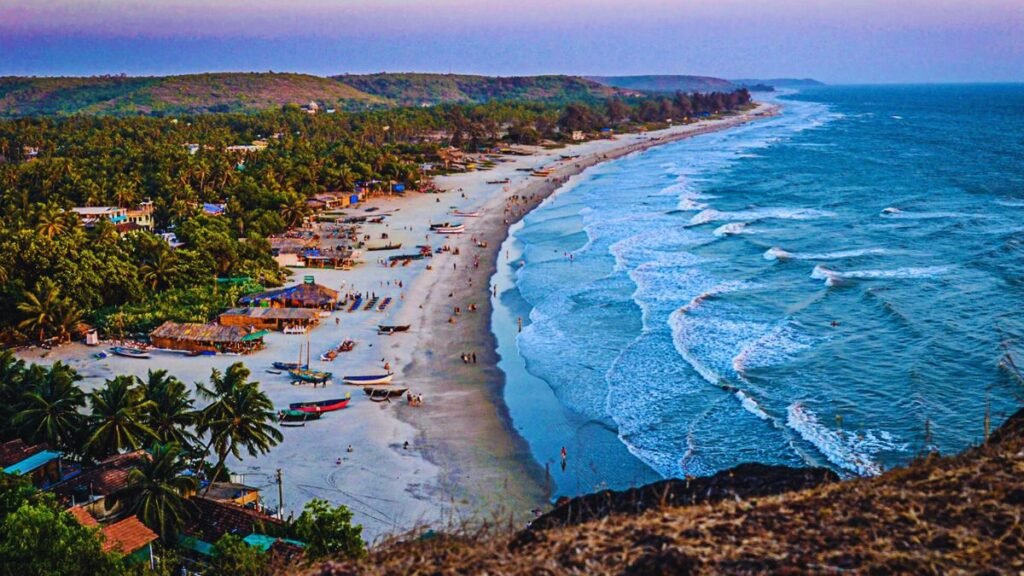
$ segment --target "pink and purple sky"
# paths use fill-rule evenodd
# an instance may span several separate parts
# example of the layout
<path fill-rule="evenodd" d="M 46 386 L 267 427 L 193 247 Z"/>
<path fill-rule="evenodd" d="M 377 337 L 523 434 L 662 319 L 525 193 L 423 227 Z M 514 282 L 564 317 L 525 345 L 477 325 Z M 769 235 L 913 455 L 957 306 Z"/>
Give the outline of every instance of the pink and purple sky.
<path fill-rule="evenodd" d="M 1024 0 L 318 0 L 0 0 L 0 75 L 172 74 L 208 71 L 295 71 L 322 75 L 385 71 L 423 71 L 515 75 L 548 73 L 624 75 L 629 74 L 701 74 L 725 77 L 812 77 L 833 83 L 1024 81 Z"/>

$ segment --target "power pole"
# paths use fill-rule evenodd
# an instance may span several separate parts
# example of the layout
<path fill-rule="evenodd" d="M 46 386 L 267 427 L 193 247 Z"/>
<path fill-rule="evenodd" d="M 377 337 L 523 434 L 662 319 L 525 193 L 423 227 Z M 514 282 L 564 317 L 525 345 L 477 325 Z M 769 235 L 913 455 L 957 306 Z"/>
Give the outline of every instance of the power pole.
<path fill-rule="evenodd" d="M 276 481 L 278 489 L 279 505 L 278 510 L 279 516 L 282 520 L 284 518 L 283 499 L 283 489 L 282 472 L 279 467 L 276 471 Z"/>

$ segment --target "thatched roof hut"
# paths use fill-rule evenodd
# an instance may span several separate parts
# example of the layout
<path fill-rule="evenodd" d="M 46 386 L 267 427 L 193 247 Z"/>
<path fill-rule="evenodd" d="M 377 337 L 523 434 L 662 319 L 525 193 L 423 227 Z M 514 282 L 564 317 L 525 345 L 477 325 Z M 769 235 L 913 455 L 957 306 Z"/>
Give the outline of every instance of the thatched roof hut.
<path fill-rule="evenodd" d="M 339 292 L 313 282 L 313 276 L 307 276 L 303 283 L 288 287 L 262 292 L 244 297 L 239 300 L 240 304 L 250 306 L 262 306 L 296 308 L 310 308 L 333 309 L 339 298 Z"/>
<path fill-rule="evenodd" d="M 168 321 L 151 332 L 150 338 L 154 346 L 165 349 L 200 352 L 224 352 L 247 353 L 262 349 L 264 345 L 263 339 L 267 331 L 251 331 L 245 328 L 234 326 L 224 326 L 216 324 L 178 323 Z"/>
<path fill-rule="evenodd" d="M 319 311 L 314 309 L 302 308 L 254 307 L 232 308 L 219 315 L 219 324 L 226 326 L 250 327 L 261 329 L 279 330 L 289 326 L 305 326 L 317 324 L 320 320 Z"/>

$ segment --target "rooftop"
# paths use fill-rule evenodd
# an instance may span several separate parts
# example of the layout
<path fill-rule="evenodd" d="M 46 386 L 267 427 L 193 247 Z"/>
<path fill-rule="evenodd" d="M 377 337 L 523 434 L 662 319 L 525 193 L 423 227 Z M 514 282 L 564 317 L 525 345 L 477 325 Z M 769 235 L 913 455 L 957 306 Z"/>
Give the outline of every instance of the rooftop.
<path fill-rule="evenodd" d="M 232 326 L 223 326 L 218 324 L 178 323 L 167 321 L 150 333 L 150 338 L 167 338 L 182 341 L 190 341 L 208 343 L 234 343 L 251 341 L 266 335 L 265 330 L 251 333 L 244 328 Z"/>
<path fill-rule="evenodd" d="M 16 439 L 0 444 L 0 468 L 10 466 L 48 448 L 47 444 L 38 444 L 32 445 L 26 444 L 22 439 Z"/>
<path fill-rule="evenodd" d="M 3 471 L 8 474 L 15 475 L 23 475 L 33 471 L 61 457 L 61 453 L 49 450 L 44 450 L 5 468 Z"/>
<path fill-rule="evenodd" d="M 222 316 L 246 316 L 251 318 L 255 318 L 279 320 L 311 320 L 316 318 L 318 314 L 316 310 L 301 308 L 278 308 L 242 307 L 230 309 L 223 313 Z"/>
<path fill-rule="evenodd" d="M 106 537 L 103 544 L 104 551 L 116 550 L 124 554 L 130 554 L 144 547 L 158 538 L 157 534 L 147 527 L 135 516 L 130 516 L 118 522 L 103 528 L 102 532 Z"/>

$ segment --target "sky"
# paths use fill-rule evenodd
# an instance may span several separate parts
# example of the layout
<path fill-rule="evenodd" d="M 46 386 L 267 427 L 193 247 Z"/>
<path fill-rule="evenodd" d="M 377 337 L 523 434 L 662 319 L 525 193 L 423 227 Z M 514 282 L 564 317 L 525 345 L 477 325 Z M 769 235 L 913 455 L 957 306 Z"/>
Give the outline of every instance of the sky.
<path fill-rule="evenodd" d="M 695 74 L 734 78 L 811 77 L 831 83 L 1024 81 L 1024 0 L 281 0 L 0 0 L 0 75 L 156 75 L 214 71 L 287 71 L 327 75 L 389 71 L 457 72 L 507 76 L 549 73 L 589 75 Z"/>

